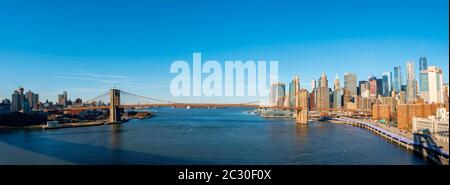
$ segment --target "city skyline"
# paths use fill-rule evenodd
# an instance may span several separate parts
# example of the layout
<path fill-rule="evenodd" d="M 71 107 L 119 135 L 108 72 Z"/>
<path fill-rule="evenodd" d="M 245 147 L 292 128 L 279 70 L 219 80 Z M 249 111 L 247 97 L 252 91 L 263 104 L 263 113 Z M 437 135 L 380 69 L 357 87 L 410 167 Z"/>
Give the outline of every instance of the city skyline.
<path fill-rule="evenodd" d="M 320 3 L 286 2 L 289 6 L 283 5 L 283 11 L 276 10 L 282 5 L 272 2 L 259 2 L 259 10 L 250 8 L 254 1 L 242 2 L 238 7 L 231 3 L 221 2 L 217 5 L 204 1 L 197 1 L 193 4 L 152 2 L 137 5 L 128 3 L 126 7 L 121 7 L 122 3 L 116 2 L 105 8 L 100 2 L 63 4 L 49 1 L 43 1 L 38 4 L 28 3 L 1 3 L 0 15 L 12 18 L 0 20 L 0 58 L 4 75 L 0 80 L 0 98 L 11 98 L 12 92 L 20 86 L 39 94 L 41 101 L 48 99 L 55 102 L 61 92 L 68 91 L 70 99 L 82 98 L 89 99 L 114 86 L 134 92 L 141 92 L 145 95 L 166 99 L 170 98 L 169 88 L 170 80 L 174 75 L 169 73 L 170 64 L 177 59 L 190 61 L 193 52 L 203 52 L 204 59 L 231 60 L 279 60 L 279 80 L 288 84 L 294 75 L 300 75 L 300 87 L 310 89 L 311 79 L 317 80 L 324 71 L 330 78 L 337 74 L 341 80 L 347 72 L 356 73 L 358 81 L 365 80 L 373 73 L 379 79 L 385 71 L 393 72 L 394 66 L 401 66 L 404 84 L 406 77 L 406 61 L 414 61 L 415 77 L 419 82 L 419 58 L 425 55 L 428 65 L 443 68 L 444 82 L 448 84 L 448 1 L 434 1 L 430 3 L 418 1 L 398 2 L 390 3 L 386 7 L 387 2 L 366 2 L 362 4 L 356 1 L 331 2 L 319 7 Z M 151 7 L 165 7 L 176 11 L 175 15 L 159 11 L 145 11 Z M 220 101 L 221 97 L 216 98 L 187 98 L 186 101 Z M 328 15 L 318 15 L 314 10 L 319 8 L 323 11 L 329 11 Z M 104 15 L 97 14 L 96 9 L 102 8 Z M 382 8 L 386 14 L 380 15 L 377 11 Z M 270 10 L 271 14 L 264 14 L 259 11 Z M 118 10 L 123 11 L 121 15 L 113 14 Z M 333 87 L 333 80 L 329 80 L 328 86 Z M 77 12 L 84 9 L 84 16 Z M 154 20 L 155 16 L 163 19 Z M 176 26 L 169 23 L 176 22 Z"/>

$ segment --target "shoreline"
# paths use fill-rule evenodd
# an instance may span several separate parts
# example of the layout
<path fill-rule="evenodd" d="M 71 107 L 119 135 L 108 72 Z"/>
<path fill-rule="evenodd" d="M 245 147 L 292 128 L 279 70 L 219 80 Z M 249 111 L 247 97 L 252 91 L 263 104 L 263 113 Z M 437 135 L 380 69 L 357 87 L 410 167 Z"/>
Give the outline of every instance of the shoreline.
<path fill-rule="evenodd" d="M 335 119 L 328 120 L 330 123 L 350 125 L 366 129 L 384 138 L 388 141 L 389 141 L 416 153 L 420 155 L 429 159 L 437 164 L 442 165 L 449 165 L 449 161 L 448 158 L 444 158 L 441 153 L 437 158 L 435 155 L 434 151 L 428 151 L 431 149 L 428 149 L 421 145 L 412 145 L 411 143 L 407 143 L 396 138 L 391 135 L 395 135 L 392 133 L 387 134 L 377 129 L 372 128 L 368 128 L 367 126 L 347 121 L 338 120 L 334 118 Z M 407 138 L 403 136 L 396 136 L 399 137 L 404 137 L 402 138 L 407 139 L 411 140 L 413 138 Z M 374 125 L 372 125 L 376 127 L 378 126 Z"/>
<path fill-rule="evenodd" d="M 0 125 L 0 129 L 19 129 L 17 130 L 24 129 L 28 130 L 49 129 L 59 129 L 66 128 L 87 127 L 96 126 L 107 125 L 120 124 L 128 122 L 131 120 L 142 120 L 151 118 L 156 115 L 153 113 L 143 117 L 129 117 L 117 122 L 110 122 L 106 120 L 102 120 L 83 122 L 77 122 L 69 123 L 59 124 L 52 126 L 47 125 L 47 124 L 43 125 L 39 125 L 19 126 L 6 126 Z"/>

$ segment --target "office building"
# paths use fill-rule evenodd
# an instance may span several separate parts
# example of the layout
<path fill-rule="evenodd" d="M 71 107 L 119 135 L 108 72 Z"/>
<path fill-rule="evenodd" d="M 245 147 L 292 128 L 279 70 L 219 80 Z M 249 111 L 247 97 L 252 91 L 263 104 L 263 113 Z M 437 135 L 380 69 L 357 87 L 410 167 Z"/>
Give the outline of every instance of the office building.
<path fill-rule="evenodd" d="M 382 96 L 386 96 L 385 97 L 390 95 L 390 83 L 389 85 L 390 81 L 389 78 L 390 73 L 388 72 L 384 72 L 382 76 Z"/>
<path fill-rule="evenodd" d="M 347 88 L 350 92 L 350 94 L 352 97 L 357 95 L 357 75 L 353 73 L 345 73 L 344 76 L 344 88 Z"/>
<path fill-rule="evenodd" d="M 419 58 L 419 71 L 426 70 L 428 69 L 427 60 L 428 59 L 424 56 L 423 56 Z"/>
<path fill-rule="evenodd" d="M 444 103 L 443 88 L 443 80 L 442 69 L 439 68 L 435 66 L 429 66 L 428 69 L 428 79 L 429 89 L 428 87 L 429 93 L 429 102 L 432 103 Z"/>
<path fill-rule="evenodd" d="M 407 82 L 406 95 L 406 99 L 408 103 L 412 103 L 415 102 L 417 94 L 416 90 L 417 88 L 417 83 L 415 77 L 414 62 L 410 61 L 406 63 L 407 67 L 407 72 L 406 70 L 407 77 L 406 75 Z"/>
<path fill-rule="evenodd" d="M 65 106 L 68 105 L 68 101 L 67 92 L 65 91 L 64 90 L 63 94 L 59 94 L 58 97 L 58 104 L 61 105 Z"/>
<path fill-rule="evenodd" d="M 328 86 L 328 82 L 327 77 L 325 73 L 323 73 L 319 80 L 319 85 L 317 89 L 316 98 L 316 109 L 319 110 L 328 110 L 330 107 L 330 92 Z"/>
<path fill-rule="evenodd" d="M 401 91 L 402 82 L 402 78 L 401 67 L 399 66 L 395 67 L 394 66 L 393 79 L 393 91 L 396 91 L 397 93 Z"/>
<path fill-rule="evenodd" d="M 270 105 L 273 106 L 284 106 L 285 92 L 285 84 L 280 82 L 276 82 L 271 85 L 270 94 Z"/>
<path fill-rule="evenodd" d="M 377 81 L 376 77 L 372 76 L 370 76 L 368 80 L 369 82 L 369 98 L 376 99 L 378 96 L 378 92 Z"/>

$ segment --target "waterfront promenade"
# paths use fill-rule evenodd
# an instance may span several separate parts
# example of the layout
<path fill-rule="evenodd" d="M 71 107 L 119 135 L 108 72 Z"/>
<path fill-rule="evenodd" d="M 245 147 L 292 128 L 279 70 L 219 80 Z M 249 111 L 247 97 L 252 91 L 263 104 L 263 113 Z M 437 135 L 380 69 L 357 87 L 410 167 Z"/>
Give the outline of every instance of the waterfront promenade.
<path fill-rule="evenodd" d="M 362 127 L 370 130 L 379 134 L 387 139 L 407 148 L 408 149 L 413 150 L 439 163 L 448 165 L 448 160 L 449 156 L 448 145 L 443 144 L 441 149 L 434 141 L 430 142 L 430 138 L 426 139 L 413 134 L 409 133 L 400 132 L 398 129 L 382 125 L 378 123 L 371 121 L 360 120 L 348 118 L 334 118 L 331 120 L 343 122 L 349 124 Z M 433 157 L 435 156 L 428 153 L 431 152 L 438 155 L 439 159 Z"/>

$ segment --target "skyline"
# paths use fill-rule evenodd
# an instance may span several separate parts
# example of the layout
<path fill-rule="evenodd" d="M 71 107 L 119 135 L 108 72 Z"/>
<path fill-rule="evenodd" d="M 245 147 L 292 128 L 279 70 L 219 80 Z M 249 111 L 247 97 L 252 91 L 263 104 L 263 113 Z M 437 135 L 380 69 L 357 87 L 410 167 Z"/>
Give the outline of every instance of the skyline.
<path fill-rule="evenodd" d="M 231 60 L 279 60 L 279 80 L 287 84 L 291 81 L 293 75 L 300 75 L 301 87 L 309 89 L 311 79 L 317 80 L 324 71 L 331 80 L 337 73 L 342 81 L 345 72 L 357 73 L 358 80 L 366 80 L 369 75 L 381 76 L 383 72 L 392 71 L 395 66 L 401 66 L 404 79 L 406 72 L 406 61 L 415 61 L 416 79 L 418 75 L 418 61 L 420 56 L 427 56 L 429 66 L 438 66 L 444 70 L 444 81 L 448 84 L 448 1 L 435 1 L 431 3 L 423 1 L 369 2 L 346 1 L 341 3 L 331 2 L 321 7 L 320 3 L 290 2 L 281 5 L 274 2 L 258 2 L 258 10 L 252 8 L 254 1 L 249 1 L 236 3 L 196 1 L 188 4 L 178 1 L 166 3 L 159 1 L 123 5 L 120 1 L 112 1 L 107 8 L 100 1 L 92 2 L 61 3 L 50 1 L 41 1 L 38 5 L 31 1 L 25 4 L 0 2 L 0 16 L 11 17 L 0 21 L 0 59 L 4 75 L 0 80 L 0 98 L 10 98 L 12 91 L 21 86 L 40 94 L 42 100 L 55 101 L 62 91 L 68 91 L 70 99 L 82 98 L 89 99 L 114 86 L 157 98 L 170 98 L 169 87 L 170 81 L 175 75 L 169 73 L 170 65 L 174 60 L 185 60 L 192 62 L 192 52 L 203 52 L 204 60 L 215 59 L 220 61 Z M 158 12 L 157 8 L 175 10 L 172 12 Z M 383 9 L 384 15 L 379 14 L 379 9 Z M 199 99 L 207 102 L 211 98 Z M 321 13 L 314 13 L 319 8 Z M 193 101 L 198 98 L 187 98 Z M 317 68 L 318 63 L 324 64 Z M 120 10 L 121 14 L 115 14 Z"/>

